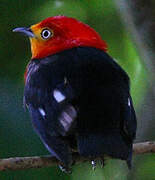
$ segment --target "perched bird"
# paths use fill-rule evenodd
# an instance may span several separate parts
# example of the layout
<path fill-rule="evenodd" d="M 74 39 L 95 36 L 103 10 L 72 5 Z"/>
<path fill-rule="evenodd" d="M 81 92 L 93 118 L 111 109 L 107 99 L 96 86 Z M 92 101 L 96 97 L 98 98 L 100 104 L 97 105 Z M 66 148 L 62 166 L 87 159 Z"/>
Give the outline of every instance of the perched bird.
<path fill-rule="evenodd" d="M 72 149 L 76 149 L 81 156 L 90 157 L 92 160 L 104 154 L 119 159 L 126 160 L 129 167 L 131 167 L 133 141 L 136 133 L 136 118 L 131 96 L 130 95 L 129 78 L 126 72 L 106 53 L 107 49 L 107 45 L 101 38 L 97 32 L 87 25 L 73 18 L 62 16 L 55 16 L 46 19 L 37 24 L 33 25 L 29 28 L 16 28 L 12 31 L 23 33 L 30 38 L 32 58 L 26 69 L 25 77 L 24 103 L 28 107 L 34 128 L 42 141 L 49 152 L 59 160 L 63 166 L 61 166 L 63 170 L 69 170 L 72 164 Z M 92 165 L 96 164 L 93 160 Z"/>

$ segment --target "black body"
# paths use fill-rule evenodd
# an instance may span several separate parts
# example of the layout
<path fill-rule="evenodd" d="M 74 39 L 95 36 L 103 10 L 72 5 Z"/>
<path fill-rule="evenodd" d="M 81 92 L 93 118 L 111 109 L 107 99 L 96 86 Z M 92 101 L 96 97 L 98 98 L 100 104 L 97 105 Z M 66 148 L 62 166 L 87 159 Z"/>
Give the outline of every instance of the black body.
<path fill-rule="evenodd" d="M 69 166 L 72 162 L 71 151 L 72 148 L 76 148 L 81 155 L 94 158 L 99 156 L 102 154 L 106 154 L 118 159 L 127 160 L 129 167 L 131 163 L 133 138 L 135 138 L 136 130 L 136 118 L 129 90 L 129 79 L 127 75 L 121 67 L 106 53 L 95 48 L 85 47 L 78 47 L 58 53 L 54 55 L 41 59 L 34 59 L 29 63 L 28 68 L 24 96 L 24 101 L 27 105 L 32 117 L 32 122 L 35 129 L 48 150 L 49 150 L 51 154 L 61 161 L 65 166 Z M 60 102 L 58 102 L 54 95 L 55 90 L 61 94 L 61 97 L 65 98 Z"/>

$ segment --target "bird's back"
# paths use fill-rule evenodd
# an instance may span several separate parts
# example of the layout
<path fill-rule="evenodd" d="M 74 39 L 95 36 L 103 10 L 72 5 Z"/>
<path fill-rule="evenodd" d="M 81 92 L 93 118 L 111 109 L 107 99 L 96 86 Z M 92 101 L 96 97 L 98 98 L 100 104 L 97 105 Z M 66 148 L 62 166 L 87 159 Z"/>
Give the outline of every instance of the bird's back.
<path fill-rule="evenodd" d="M 72 143 L 73 137 L 76 138 L 78 151 L 83 155 L 96 157 L 102 154 L 108 154 L 115 158 L 125 159 L 126 160 L 131 161 L 132 147 L 132 143 L 135 136 L 136 126 L 136 119 L 129 91 L 129 79 L 127 75 L 117 63 L 108 55 L 104 52 L 95 48 L 83 47 L 78 47 L 38 60 L 32 60 L 28 67 L 27 77 L 25 89 L 25 99 L 27 104 L 38 109 L 42 107 L 46 114 L 46 120 L 42 120 L 42 124 L 49 127 L 46 129 L 50 135 L 51 134 L 62 137 L 62 139 L 67 139 Z M 67 133 L 62 131 L 61 127 L 58 122 L 64 111 L 67 111 L 72 118 L 70 128 Z M 57 90 L 64 95 L 65 100 L 62 102 L 58 102 L 53 96 L 53 92 Z M 75 116 L 73 119 L 71 108 L 76 112 Z M 40 112 L 34 110 L 33 113 Z M 65 109 L 70 108 L 70 111 Z"/>

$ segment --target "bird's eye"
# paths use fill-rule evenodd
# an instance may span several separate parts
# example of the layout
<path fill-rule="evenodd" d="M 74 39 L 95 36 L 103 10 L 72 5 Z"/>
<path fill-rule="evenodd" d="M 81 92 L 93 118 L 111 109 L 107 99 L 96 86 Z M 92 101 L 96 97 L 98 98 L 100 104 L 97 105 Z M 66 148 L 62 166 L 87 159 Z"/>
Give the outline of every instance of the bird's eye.
<path fill-rule="evenodd" d="M 52 36 L 52 32 L 50 30 L 46 29 L 44 29 L 43 31 L 42 29 L 41 35 L 43 39 L 48 39 Z"/>

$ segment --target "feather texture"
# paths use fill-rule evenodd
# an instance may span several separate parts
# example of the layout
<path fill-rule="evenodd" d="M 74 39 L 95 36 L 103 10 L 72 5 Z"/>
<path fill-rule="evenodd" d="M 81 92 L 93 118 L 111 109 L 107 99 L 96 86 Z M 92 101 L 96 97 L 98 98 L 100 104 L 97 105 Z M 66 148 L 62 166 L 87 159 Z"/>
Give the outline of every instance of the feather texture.
<path fill-rule="evenodd" d="M 40 59 L 33 59 L 28 65 L 25 88 L 24 95 L 25 102 L 29 109 L 34 127 L 43 142 L 52 155 L 59 159 L 66 166 L 70 166 L 72 162 L 71 151 L 72 148 L 77 148 L 81 155 L 96 157 L 105 154 L 112 156 L 114 158 L 119 158 L 127 161 L 129 165 L 131 164 L 132 152 L 132 145 L 136 132 L 136 118 L 130 94 L 129 80 L 128 76 L 124 71 L 107 53 L 95 48 L 85 47 L 77 47 Z M 56 91 L 57 89 L 57 94 L 52 94 Z"/>

